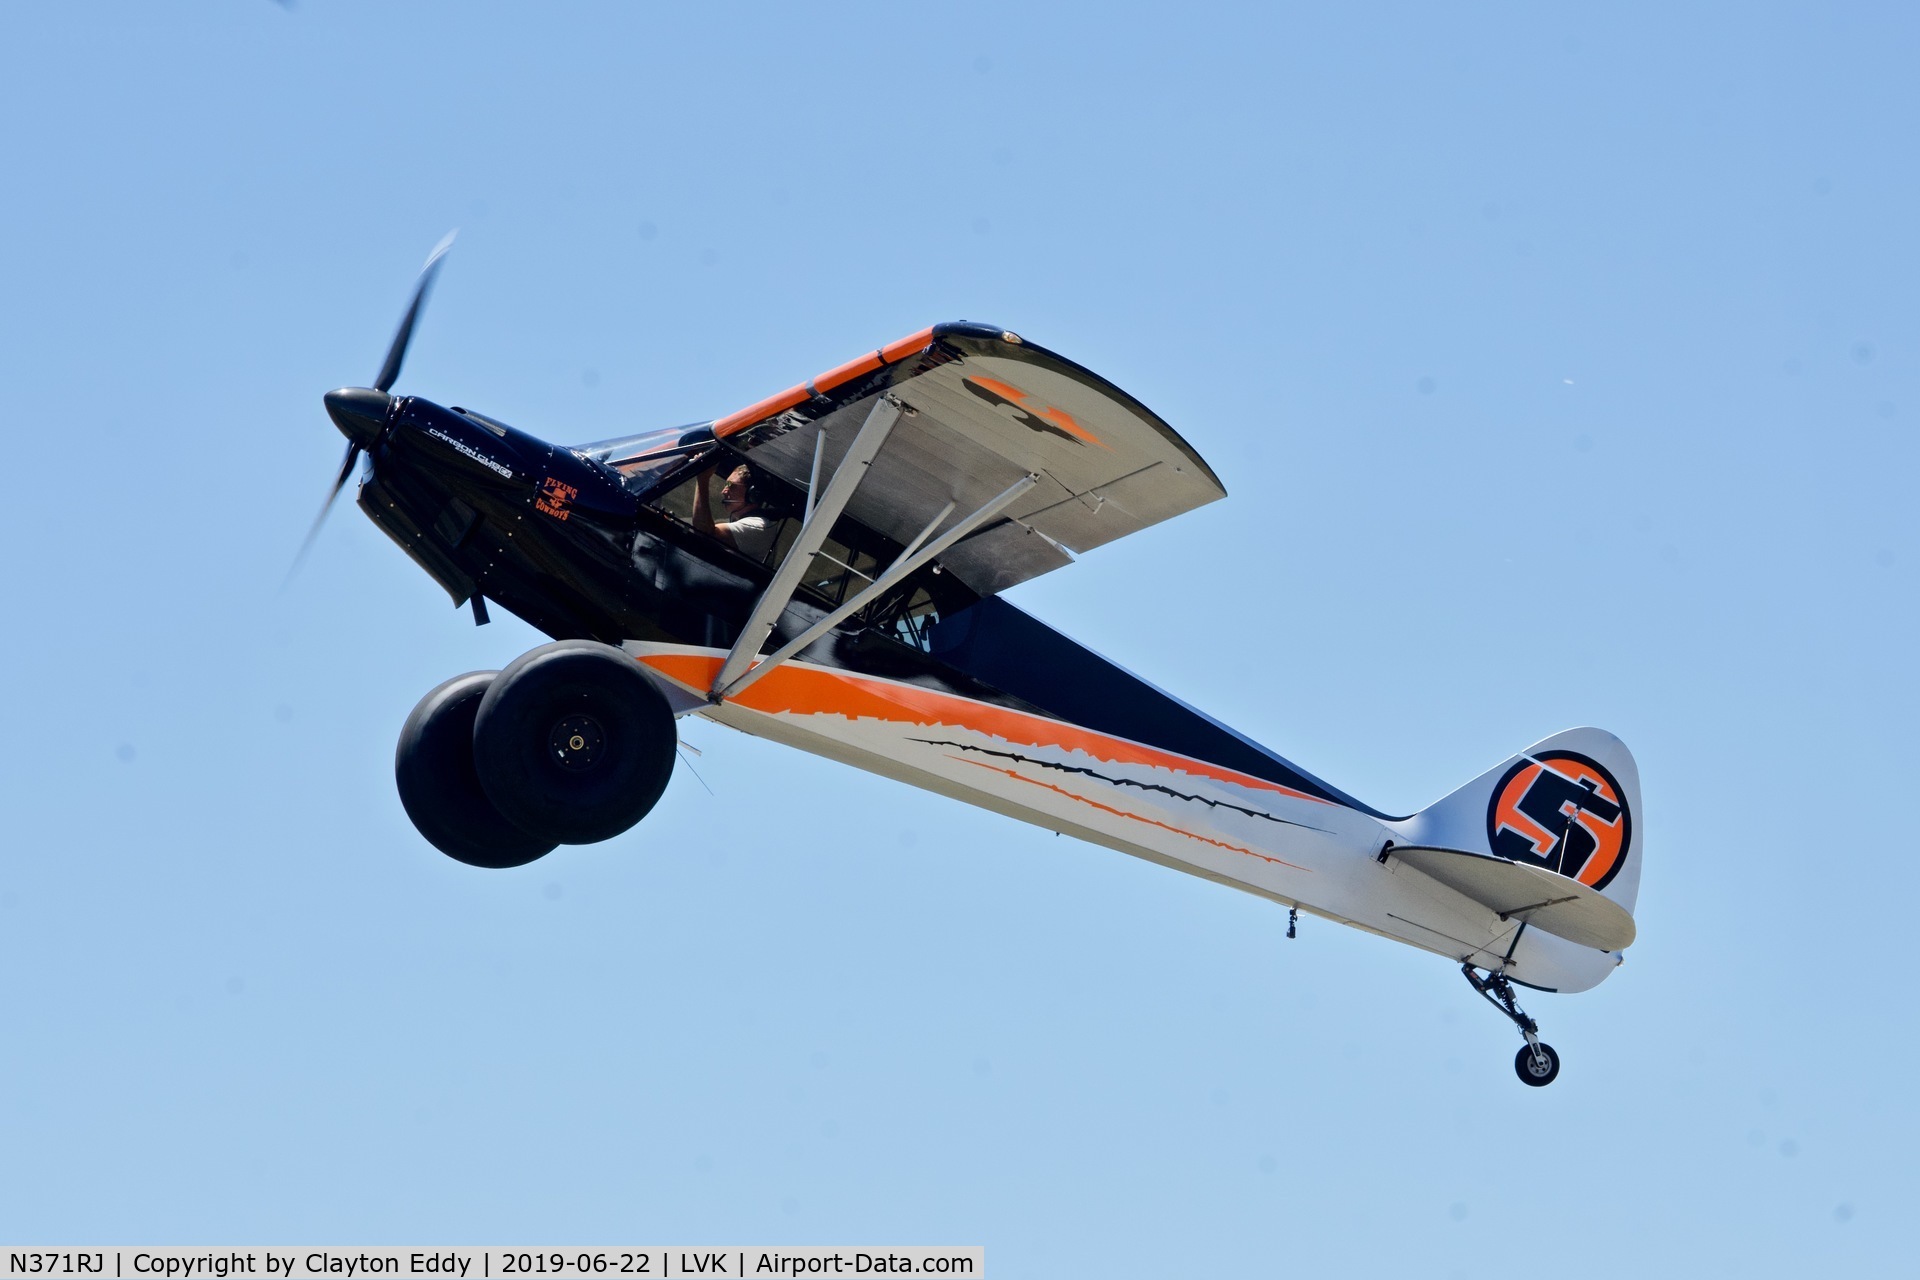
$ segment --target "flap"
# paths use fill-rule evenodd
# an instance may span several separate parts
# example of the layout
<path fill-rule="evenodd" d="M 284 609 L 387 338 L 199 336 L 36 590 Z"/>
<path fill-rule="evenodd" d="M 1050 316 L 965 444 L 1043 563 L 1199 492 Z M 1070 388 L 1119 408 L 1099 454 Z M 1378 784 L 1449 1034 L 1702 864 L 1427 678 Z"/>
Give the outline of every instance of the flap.
<path fill-rule="evenodd" d="M 1579 944 L 1610 952 L 1622 950 L 1634 941 L 1637 926 L 1624 908 L 1588 886 L 1545 869 L 1482 854 L 1434 847 L 1394 846 L 1389 855 L 1511 920 L 1524 920 L 1532 926 Z"/>

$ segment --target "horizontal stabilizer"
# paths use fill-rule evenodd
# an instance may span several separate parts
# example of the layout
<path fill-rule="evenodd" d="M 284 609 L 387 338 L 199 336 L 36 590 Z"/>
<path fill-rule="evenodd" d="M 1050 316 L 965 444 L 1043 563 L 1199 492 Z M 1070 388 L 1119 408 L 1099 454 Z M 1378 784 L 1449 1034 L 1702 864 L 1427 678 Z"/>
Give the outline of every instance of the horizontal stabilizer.
<path fill-rule="evenodd" d="M 1628 911 L 1596 890 L 1573 879 L 1541 868 L 1488 855 L 1438 847 L 1394 846 L 1389 855 L 1498 913 L 1503 919 L 1519 921 L 1581 945 L 1613 953 L 1633 943 L 1637 927 Z"/>

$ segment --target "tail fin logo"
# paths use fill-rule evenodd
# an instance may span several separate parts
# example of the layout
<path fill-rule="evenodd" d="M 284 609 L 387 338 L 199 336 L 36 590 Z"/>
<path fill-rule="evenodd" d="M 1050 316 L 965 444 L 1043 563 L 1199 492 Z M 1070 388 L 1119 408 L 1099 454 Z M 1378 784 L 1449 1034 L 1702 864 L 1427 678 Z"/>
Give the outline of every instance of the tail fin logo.
<path fill-rule="evenodd" d="M 1597 890 L 1604 889 L 1625 863 L 1631 841 L 1631 817 L 1622 787 L 1604 767 L 1586 756 L 1562 751 L 1525 759 L 1510 769 L 1493 790 L 1486 821 L 1489 847 L 1496 856 L 1558 872 Z"/>

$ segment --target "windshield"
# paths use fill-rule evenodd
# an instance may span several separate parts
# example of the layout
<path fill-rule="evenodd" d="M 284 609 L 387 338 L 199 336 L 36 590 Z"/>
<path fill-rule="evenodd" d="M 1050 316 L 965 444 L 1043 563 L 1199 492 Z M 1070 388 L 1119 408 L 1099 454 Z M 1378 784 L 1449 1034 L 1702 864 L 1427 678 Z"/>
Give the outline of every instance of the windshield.
<path fill-rule="evenodd" d="M 637 493 L 647 490 L 657 478 L 689 454 L 707 447 L 712 442 L 711 423 L 702 422 L 652 431 L 578 446 L 576 451 L 619 472 L 628 491 Z"/>

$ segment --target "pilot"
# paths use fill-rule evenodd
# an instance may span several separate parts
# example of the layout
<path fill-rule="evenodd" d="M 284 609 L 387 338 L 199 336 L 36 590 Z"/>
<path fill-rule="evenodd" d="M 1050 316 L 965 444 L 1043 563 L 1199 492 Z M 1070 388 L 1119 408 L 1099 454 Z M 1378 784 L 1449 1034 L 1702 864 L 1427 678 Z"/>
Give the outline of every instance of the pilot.
<path fill-rule="evenodd" d="M 696 529 L 711 535 L 756 561 L 763 561 L 778 533 L 779 523 L 763 509 L 751 468 L 743 463 L 730 473 L 721 490 L 720 499 L 728 518 L 716 523 L 712 512 L 708 481 L 716 467 L 702 472 L 695 482 L 692 521 Z"/>

